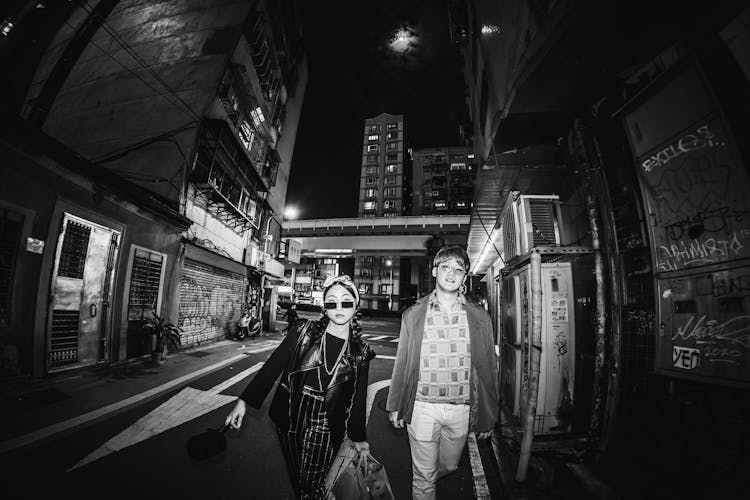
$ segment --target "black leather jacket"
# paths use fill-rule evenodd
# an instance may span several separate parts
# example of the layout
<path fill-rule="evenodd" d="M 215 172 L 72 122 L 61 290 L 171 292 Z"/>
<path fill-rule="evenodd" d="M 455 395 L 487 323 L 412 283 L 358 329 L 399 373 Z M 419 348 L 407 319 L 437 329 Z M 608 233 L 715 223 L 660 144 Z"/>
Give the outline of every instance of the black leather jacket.
<path fill-rule="evenodd" d="M 269 410 L 269 415 L 280 429 L 287 430 L 290 426 L 290 410 L 299 408 L 307 372 L 321 368 L 322 360 L 321 340 L 326 333 L 319 330 L 314 322 L 300 334 L 288 364 L 284 370 Z M 363 370 L 367 370 L 369 361 L 376 356 L 373 350 L 356 335 L 351 335 L 345 352 L 333 373 L 325 392 L 325 408 L 334 442 L 338 442 L 346 435 L 347 425 L 356 387 L 356 381 Z M 306 323 L 300 323 L 298 328 L 305 328 Z"/>

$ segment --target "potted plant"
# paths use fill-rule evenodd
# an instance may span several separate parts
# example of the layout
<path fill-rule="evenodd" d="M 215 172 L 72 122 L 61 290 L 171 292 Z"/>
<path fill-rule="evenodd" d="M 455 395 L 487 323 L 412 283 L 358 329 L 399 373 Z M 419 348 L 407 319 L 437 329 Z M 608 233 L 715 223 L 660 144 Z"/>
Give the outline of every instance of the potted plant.
<path fill-rule="evenodd" d="M 166 358 L 167 347 L 171 346 L 172 350 L 178 350 L 181 346 L 181 341 L 180 337 L 182 329 L 175 324 L 166 322 L 165 319 L 156 314 L 154 311 L 150 311 L 152 316 L 151 318 L 144 318 L 142 327 L 145 333 L 152 336 L 152 360 L 161 365 Z"/>

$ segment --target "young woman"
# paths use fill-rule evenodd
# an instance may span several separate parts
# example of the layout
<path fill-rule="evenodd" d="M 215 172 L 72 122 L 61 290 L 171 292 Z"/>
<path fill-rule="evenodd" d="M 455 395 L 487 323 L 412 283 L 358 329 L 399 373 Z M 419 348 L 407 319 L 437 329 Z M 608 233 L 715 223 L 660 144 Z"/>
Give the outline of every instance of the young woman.
<path fill-rule="evenodd" d="M 355 318 L 359 297 L 356 286 L 348 276 L 328 277 L 323 286 L 325 313 L 321 320 L 314 322 L 298 322 L 241 394 L 234 408 L 226 418 L 226 424 L 236 429 L 240 428 L 248 405 L 259 408 L 278 377 L 282 376 L 270 407 L 269 414 L 276 425 L 288 471 L 298 499 L 326 499 L 325 480 L 334 457 L 346 434 L 351 439 L 358 453 L 369 451 L 365 429 L 365 409 L 369 362 L 376 355 L 359 336 L 360 328 Z"/>

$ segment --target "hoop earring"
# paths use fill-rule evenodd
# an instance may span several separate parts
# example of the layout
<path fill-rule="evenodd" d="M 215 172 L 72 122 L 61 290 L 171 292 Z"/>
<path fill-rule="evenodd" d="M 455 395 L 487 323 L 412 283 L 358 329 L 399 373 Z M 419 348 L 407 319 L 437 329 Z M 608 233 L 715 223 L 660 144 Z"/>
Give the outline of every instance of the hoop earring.
<path fill-rule="evenodd" d="M 462 284 L 459 289 L 461 294 L 465 295 L 467 290 L 467 288 L 465 284 Z"/>

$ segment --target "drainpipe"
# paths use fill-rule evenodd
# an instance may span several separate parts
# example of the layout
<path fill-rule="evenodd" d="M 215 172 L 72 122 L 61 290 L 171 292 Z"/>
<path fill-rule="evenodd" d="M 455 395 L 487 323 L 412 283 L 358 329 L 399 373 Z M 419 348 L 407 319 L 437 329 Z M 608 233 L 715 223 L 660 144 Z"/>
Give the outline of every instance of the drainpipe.
<path fill-rule="evenodd" d="M 530 365 L 528 384 L 528 388 L 525 395 L 526 399 L 525 412 L 523 423 L 523 435 L 516 477 L 516 481 L 521 482 L 525 480 L 530 459 L 537 405 L 542 347 L 541 337 L 542 323 L 541 276 L 541 254 L 534 251 L 530 256 L 531 320 Z"/>
<path fill-rule="evenodd" d="M 594 197 L 590 194 L 586 198 L 586 202 L 589 219 L 594 257 L 594 266 L 596 285 L 596 319 L 594 337 L 595 342 L 594 373 L 592 388 L 592 407 L 589 428 L 589 435 L 594 436 L 600 432 L 600 417 L 603 400 L 602 393 L 602 381 L 606 350 L 605 340 L 606 310 L 604 291 L 604 282 L 603 261 L 600 249 L 599 230 L 599 211 Z"/>

